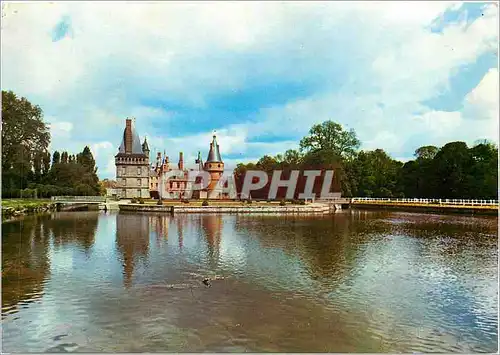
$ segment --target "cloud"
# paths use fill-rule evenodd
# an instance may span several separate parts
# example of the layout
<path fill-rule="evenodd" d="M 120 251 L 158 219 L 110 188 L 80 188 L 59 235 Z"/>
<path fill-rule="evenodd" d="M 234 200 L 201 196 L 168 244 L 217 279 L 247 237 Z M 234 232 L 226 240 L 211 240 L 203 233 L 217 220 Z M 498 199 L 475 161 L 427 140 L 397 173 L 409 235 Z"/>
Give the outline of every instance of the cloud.
<path fill-rule="evenodd" d="M 71 122 L 57 121 L 50 122 L 49 125 L 52 138 L 57 137 L 69 137 L 71 132 L 73 129 L 73 125 Z"/>
<path fill-rule="evenodd" d="M 489 70 L 480 82 L 477 87 L 472 90 L 465 98 L 465 104 L 464 115 L 469 118 L 479 120 L 494 120 L 498 121 L 499 105 L 499 84 L 498 80 L 499 74 L 497 67 Z"/>
<path fill-rule="evenodd" d="M 365 149 L 382 148 L 395 157 L 409 157 L 418 146 L 462 139 L 469 141 L 489 137 L 497 141 L 498 113 L 498 69 L 480 67 L 475 88 L 456 101 L 463 105 L 449 112 L 428 107 L 427 101 L 453 89 L 451 79 L 482 55 L 498 52 L 498 8 L 493 4 L 478 4 L 477 18 L 460 2 L 390 2 L 382 4 L 349 2 L 289 2 L 109 3 L 8 3 L 4 8 L 2 39 L 2 85 L 42 106 L 46 116 L 54 119 L 52 147 L 61 150 L 82 150 L 86 144 L 96 151 L 100 177 L 112 177 L 115 171 L 110 162 L 120 143 L 126 117 L 136 117 L 136 126 L 142 139 L 147 136 L 152 152 L 165 150 L 173 159 L 182 150 L 188 160 L 194 158 L 199 150 L 206 156 L 213 129 L 217 134 L 223 156 L 242 161 L 295 148 L 312 125 L 330 119 L 355 129 Z M 65 131 L 62 122 L 72 123 L 72 129 Z M 101 142 L 107 142 L 112 146 L 100 147 Z"/>

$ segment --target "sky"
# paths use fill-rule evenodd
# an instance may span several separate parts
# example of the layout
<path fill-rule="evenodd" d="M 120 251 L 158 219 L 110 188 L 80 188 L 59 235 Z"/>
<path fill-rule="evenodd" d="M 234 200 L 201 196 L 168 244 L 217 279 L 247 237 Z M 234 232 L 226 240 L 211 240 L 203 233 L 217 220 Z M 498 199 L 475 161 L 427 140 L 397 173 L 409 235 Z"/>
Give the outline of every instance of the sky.
<path fill-rule="evenodd" d="M 2 90 L 11 90 L 41 107 L 51 132 L 51 149 L 78 153 L 87 144 L 96 158 L 99 178 L 115 178 L 114 156 L 118 151 L 127 117 L 133 117 L 141 140 L 147 135 L 152 157 L 164 150 L 175 163 L 181 150 L 188 165 L 193 165 L 198 150 L 206 160 L 212 134 L 216 132 L 226 169 L 240 162 L 256 161 L 265 154 L 272 155 L 298 148 L 299 142 L 314 124 L 332 120 L 355 130 L 364 150 L 383 149 L 394 158 L 403 161 L 412 159 L 417 148 L 426 145 L 441 146 L 452 141 L 464 141 L 471 146 L 479 139 L 499 140 L 498 3 L 424 2 L 160 2 L 136 3 L 102 2 L 2 3 Z"/>

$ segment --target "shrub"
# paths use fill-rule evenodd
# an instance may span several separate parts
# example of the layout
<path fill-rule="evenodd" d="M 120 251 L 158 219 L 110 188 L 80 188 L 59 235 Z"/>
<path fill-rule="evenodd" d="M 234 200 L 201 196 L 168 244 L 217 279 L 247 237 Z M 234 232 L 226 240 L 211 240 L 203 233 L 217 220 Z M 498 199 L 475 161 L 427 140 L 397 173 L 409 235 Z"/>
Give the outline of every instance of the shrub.
<path fill-rule="evenodd" d="M 143 198 L 140 198 L 139 200 L 139 204 L 144 204 L 145 203 Z"/>
<path fill-rule="evenodd" d="M 209 206 L 208 200 L 204 200 L 202 203 L 202 206 Z"/>
<path fill-rule="evenodd" d="M 78 185 L 77 185 L 75 191 L 77 195 L 82 196 L 93 196 L 94 194 L 92 187 L 87 184 L 80 184 Z"/>
<path fill-rule="evenodd" d="M 136 198 L 135 197 L 131 199 L 131 203 L 135 203 L 134 204 L 138 202 Z"/>
<path fill-rule="evenodd" d="M 21 198 L 36 198 L 37 196 L 36 191 L 35 189 L 31 189 L 25 188 L 27 189 L 21 190 L 20 194 Z"/>
<path fill-rule="evenodd" d="M 159 199 L 157 203 L 157 205 L 163 205 L 162 199 Z"/>
<path fill-rule="evenodd" d="M 305 205 L 306 204 L 305 200 L 300 200 L 299 204 L 301 205 Z"/>
<path fill-rule="evenodd" d="M 280 202 L 280 206 L 285 206 L 286 205 L 286 201 L 285 200 L 281 200 Z"/>

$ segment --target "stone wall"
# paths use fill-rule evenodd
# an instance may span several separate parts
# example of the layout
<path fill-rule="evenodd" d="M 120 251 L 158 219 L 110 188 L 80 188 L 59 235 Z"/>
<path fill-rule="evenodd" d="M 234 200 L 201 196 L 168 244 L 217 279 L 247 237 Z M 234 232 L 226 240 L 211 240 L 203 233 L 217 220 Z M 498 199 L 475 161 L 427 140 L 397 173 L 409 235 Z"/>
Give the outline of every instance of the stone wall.
<path fill-rule="evenodd" d="M 312 214 L 310 213 L 323 214 L 330 213 L 331 209 L 327 205 L 291 206 L 235 206 L 231 207 L 221 206 L 198 206 L 194 207 L 180 206 L 165 206 L 151 205 L 130 204 L 126 205 L 120 205 L 120 211 L 139 212 L 155 212 L 178 213 L 224 213 L 228 214 L 237 213 L 274 213 L 278 214 L 291 213 L 303 213 Z"/>

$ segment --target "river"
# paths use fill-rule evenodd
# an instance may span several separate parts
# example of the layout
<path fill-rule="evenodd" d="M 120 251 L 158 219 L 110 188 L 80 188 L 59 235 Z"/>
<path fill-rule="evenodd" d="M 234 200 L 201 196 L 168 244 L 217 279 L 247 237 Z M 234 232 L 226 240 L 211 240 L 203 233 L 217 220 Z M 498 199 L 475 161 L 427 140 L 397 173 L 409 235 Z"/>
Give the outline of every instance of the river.
<path fill-rule="evenodd" d="M 4 352 L 234 352 L 496 352 L 498 335 L 498 218 L 352 210 L 323 216 L 217 215 L 148 215 L 90 212 L 63 212 L 40 216 L 30 216 L 2 224 L 2 327 Z M 211 288 L 201 281 L 211 277 Z"/>

